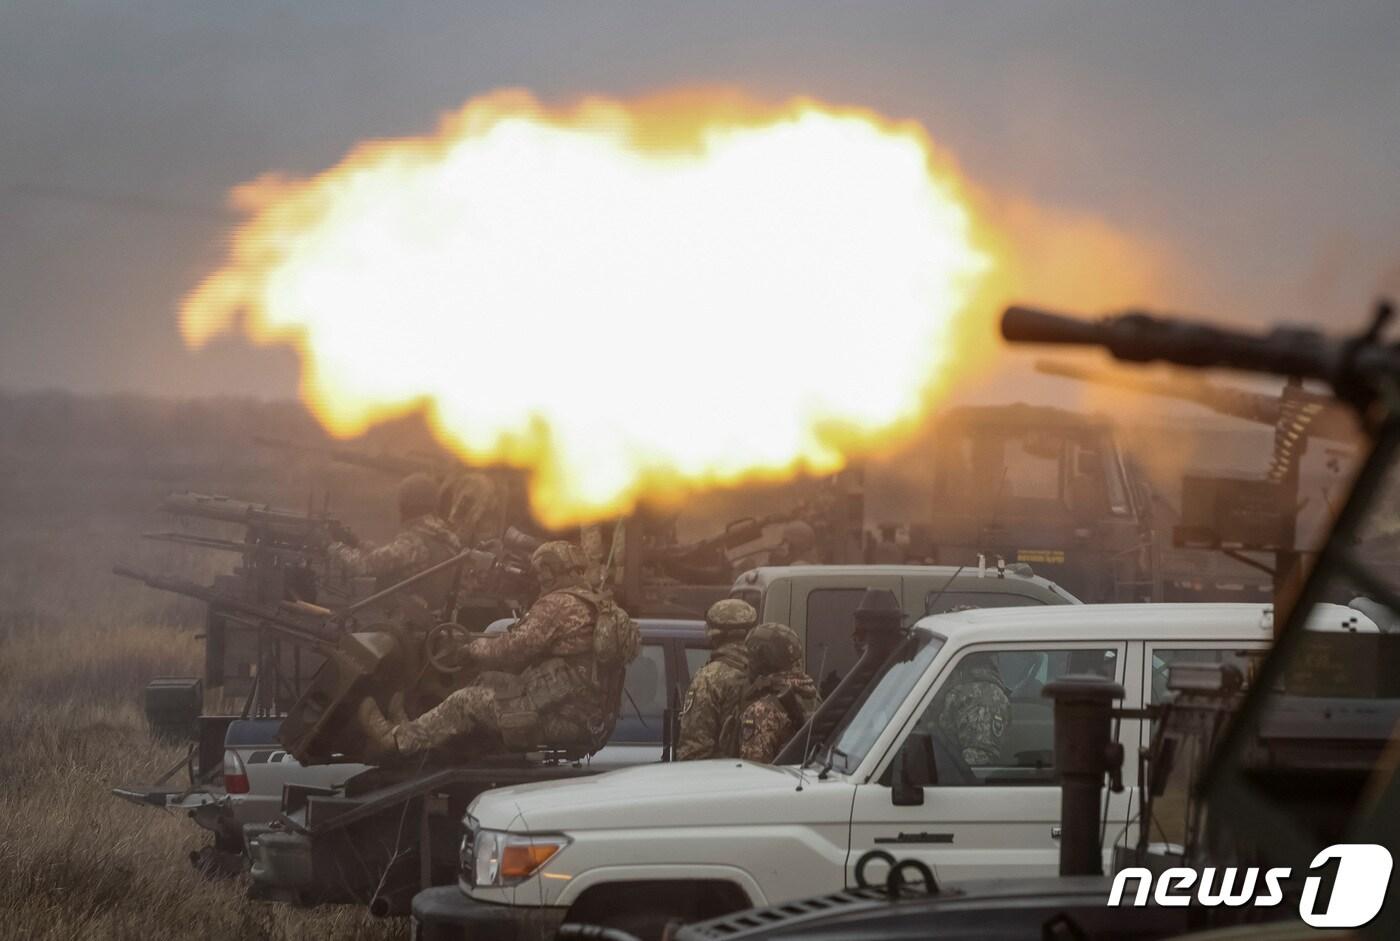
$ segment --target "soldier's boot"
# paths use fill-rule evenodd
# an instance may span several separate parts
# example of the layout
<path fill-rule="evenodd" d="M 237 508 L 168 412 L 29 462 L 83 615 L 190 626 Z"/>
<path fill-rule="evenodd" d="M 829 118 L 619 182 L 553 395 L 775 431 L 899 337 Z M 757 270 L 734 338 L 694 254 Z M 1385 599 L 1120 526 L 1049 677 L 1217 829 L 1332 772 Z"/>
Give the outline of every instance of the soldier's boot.
<path fill-rule="evenodd" d="M 397 756 L 399 752 L 394 733 L 394 727 L 384 715 L 372 697 L 366 697 L 357 709 L 357 717 L 358 723 L 367 740 L 366 756 L 373 760 L 382 760 Z"/>
<path fill-rule="evenodd" d="M 387 709 L 388 719 L 395 726 L 401 725 L 410 721 L 404 705 L 405 700 L 404 693 L 400 691 L 394 693 L 390 698 Z"/>

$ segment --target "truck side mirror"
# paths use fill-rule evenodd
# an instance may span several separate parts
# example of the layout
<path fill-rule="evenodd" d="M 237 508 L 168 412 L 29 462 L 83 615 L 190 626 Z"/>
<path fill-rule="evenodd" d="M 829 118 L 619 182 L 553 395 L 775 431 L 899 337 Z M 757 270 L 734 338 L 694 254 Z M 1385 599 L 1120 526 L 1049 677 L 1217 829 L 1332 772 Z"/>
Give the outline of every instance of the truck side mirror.
<path fill-rule="evenodd" d="M 891 803 L 896 806 L 921 806 L 924 802 L 924 786 L 937 784 L 937 778 L 932 741 L 929 733 L 915 732 L 910 734 L 894 758 L 891 767 Z"/>

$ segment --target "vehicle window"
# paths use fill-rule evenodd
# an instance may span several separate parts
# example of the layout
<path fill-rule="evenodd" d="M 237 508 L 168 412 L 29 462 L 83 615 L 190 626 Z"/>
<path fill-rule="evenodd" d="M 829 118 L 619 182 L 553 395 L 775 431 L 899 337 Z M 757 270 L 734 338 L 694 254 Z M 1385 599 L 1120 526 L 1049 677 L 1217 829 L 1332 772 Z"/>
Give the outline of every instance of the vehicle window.
<path fill-rule="evenodd" d="M 946 613 L 962 607 L 989 608 L 1040 605 L 1044 603 L 1038 599 L 1009 592 L 946 591 L 941 593 L 936 589 L 928 591 L 925 600 L 925 614 Z"/>
<path fill-rule="evenodd" d="M 663 716 L 667 701 L 666 692 L 665 645 L 661 643 L 649 643 L 642 646 L 637 657 L 628 667 L 625 679 L 625 690 L 617 723 L 611 741 L 615 743 L 661 744 Z"/>
<path fill-rule="evenodd" d="M 815 679 L 822 689 L 828 691 L 846 674 L 855 663 L 856 655 L 852 639 L 855 611 L 859 606 L 866 590 L 864 587 L 814 590 L 808 595 L 806 611 L 806 672 Z"/>
<path fill-rule="evenodd" d="M 888 666 L 877 681 L 838 723 L 832 737 L 833 745 L 822 755 L 837 772 L 848 773 L 857 767 L 889 723 L 895 712 L 910 694 L 944 645 L 944 639 L 924 630 L 915 630 L 908 639 L 899 645 L 891 654 Z"/>
<path fill-rule="evenodd" d="M 749 588 L 747 589 L 736 589 L 731 592 L 731 597 L 747 602 L 755 609 L 761 620 L 763 615 L 763 599 L 762 592 L 755 588 Z"/>
<path fill-rule="evenodd" d="M 1045 501 L 1058 501 L 1061 496 L 1061 456 L 1063 442 L 1056 439 L 1032 440 L 1029 436 L 1025 439 L 1013 438 L 1006 440 L 1003 462 L 1003 496 L 1010 499 Z"/>
<path fill-rule="evenodd" d="M 1067 675 L 1093 673 L 1111 679 L 1117 677 L 1117 649 L 1109 648 L 979 651 L 968 653 L 957 662 L 914 729 L 933 738 L 939 785 L 958 786 L 982 784 L 1011 785 L 1042 785 L 1054 783 L 1053 703 L 1041 694 L 1045 684 Z"/>
<path fill-rule="evenodd" d="M 1247 680 L 1252 674 L 1255 665 L 1264 654 L 1262 650 L 1194 648 L 1190 649 L 1157 649 L 1153 651 L 1150 681 L 1149 704 L 1163 703 L 1170 695 L 1167 685 L 1170 668 L 1173 664 L 1185 663 L 1226 664 L 1238 668 Z"/>

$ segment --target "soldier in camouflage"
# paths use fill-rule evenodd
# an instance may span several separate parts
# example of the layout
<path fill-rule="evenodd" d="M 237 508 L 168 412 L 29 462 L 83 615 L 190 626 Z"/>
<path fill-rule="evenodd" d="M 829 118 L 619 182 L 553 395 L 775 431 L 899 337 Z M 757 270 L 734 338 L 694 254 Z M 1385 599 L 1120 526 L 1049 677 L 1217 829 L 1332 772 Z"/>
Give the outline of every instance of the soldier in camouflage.
<path fill-rule="evenodd" d="M 443 516 L 464 547 L 475 548 L 485 541 L 501 538 L 507 523 L 507 500 L 500 483 L 487 474 L 477 470 L 461 470 L 448 476 L 441 485 L 437 501 Z"/>
<path fill-rule="evenodd" d="M 744 760 L 770 764 L 783 746 L 804 725 L 820 704 L 820 697 L 813 679 L 801 669 L 803 653 L 800 641 L 795 631 L 787 625 L 771 622 L 758 625 L 748 635 L 745 641 L 751 679 L 734 722 L 737 727 L 735 733 L 722 733 L 727 748 Z M 728 741 L 731 737 L 736 740 L 731 747 Z"/>
<path fill-rule="evenodd" d="M 676 753 L 677 760 L 691 760 L 721 757 L 718 744 L 724 720 L 736 710 L 748 681 L 748 662 L 743 640 L 757 622 L 757 613 L 751 605 L 739 599 L 725 599 L 712 604 L 706 615 L 706 630 L 712 651 L 710 659 L 693 677 L 680 713 L 681 728 Z"/>
<path fill-rule="evenodd" d="M 407 720 L 397 699 L 389 706 L 396 723 L 390 724 L 373 699 L 366 699 L 358 710 L 359 721 L 379 757 L 410 755 L 440 746 L 463 735 L 485 738 L 488 748 L 523 751 L 542 746 L 596 750 L 615 717 L 600 684 L 594 661 L 594 635 L 600 600 L 583 582 L 587 560 L 576 546 L 564 541 L 547 542 L 532 553 L 531 564 L 540 582 L 541 594 L 524 617 L 504 633 L 471 638 L 461 650 L 465 661 L 485 671 L 417 719 Z"/>
<path fill-rule="evenodd" d="M 377 589 L 383 589 L 433 565 L 447 560 L 461 551 L 462 545 L 447 523 L 436 512 L 438 493 L 436 484 L 427 474 L 416 473 L 404 479 L 399 487 L 397 497 L 401 527 L 394 539 L 380 546 L 355 546 L 339 541 L 331 543 L 327 549 L 329 559 L 341 565 L 348 575 L 375 576 Z M 415 596 L 430 610 L 439 610 L 446 604 L 459 575 L 450 569 L 426 578 L 405 592 L 405 596 Z"/>
<path fill-rule="evenodd" d="M 989 654 L 975 653 L 964 658 L 950 678 L 943 694 L 942 706 L 938 713 L 937 730 L 969 766 L 984 766 L 997 763 L 1001 753 L 1001 740 L 1010 721 L 1010 699 L 995 662 Z"/>

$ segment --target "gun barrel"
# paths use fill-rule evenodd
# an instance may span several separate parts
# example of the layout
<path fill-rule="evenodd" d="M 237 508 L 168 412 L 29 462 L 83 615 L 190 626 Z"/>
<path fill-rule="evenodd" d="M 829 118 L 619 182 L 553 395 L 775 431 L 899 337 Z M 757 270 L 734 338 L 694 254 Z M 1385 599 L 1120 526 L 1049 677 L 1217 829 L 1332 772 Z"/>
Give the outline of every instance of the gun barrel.
<path fill-rule="evenodd" d="M 1344 389 L 1358 377 L 1373 385 L 1384 374 L 1394 375 L 1400 368 L 1400 354 L 1367 335 L 1357 339 L 1336 340 L 1309 329 L 1277 328 L 1266 334 L 1251 333 L 1190 321 L 1162 318 L 1139 312 L 1124 313 L 1088 322 L 1029 307 L 1012 306 L 1003 313 L 1002 334 L 1010 342 L 1094 346 L 1103 347 L 1118 359 L 1135 362 L 1163 362 L 1192 367 L 1220 367 L 1258 373 L 1325 380 L 1336 389 Z"/>
<path fill-rule="evenodd" d="M 282 616 L 275 610 L 228 596 L 211 588 L 177 577 L 154 575 L 118 565 L 112 568 L 113 574 L 143 582 L 149 587 L 201 600 L 212 606 L 218 606 L 253 618 L 266 627 L 307 646 L 323 650 L 334 647 L 341 632 L 338 628 L 323 624 L 298 622 Z"/>
<path fill-rule="evenodd" d="M 1102 325 L 1096 323 L 1026 306 L 1011 306 L 1004 311 L 1001 323 L 1003 336 L 1008 342 L 1086 346 L 1103 345 Z"/>

